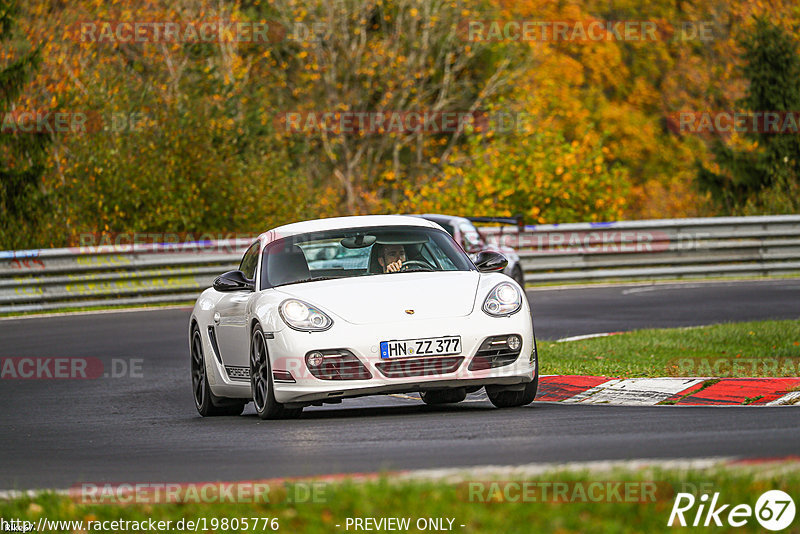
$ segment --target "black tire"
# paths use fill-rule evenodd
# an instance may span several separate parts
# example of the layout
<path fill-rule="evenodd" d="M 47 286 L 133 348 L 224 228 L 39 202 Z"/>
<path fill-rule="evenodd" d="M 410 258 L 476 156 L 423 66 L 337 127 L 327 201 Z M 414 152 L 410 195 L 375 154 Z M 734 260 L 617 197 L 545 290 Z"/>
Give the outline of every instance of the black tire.
<path fill-rule="evenodd" d="M 512 390 L 498 386 L 487 386 L 486 389 L 487 396 L 492 404 L 498 408 L 518 407 L 530 404 L 535 398 L 538 388 L 539 377 L 538 368 L 533 381 L 527 383 L 523 390 Z"/>
<path fill-rule="evenodd" d="M 199 329 L 196 324 L 192 328 L 190 349 L 193 395 L 198 412 L 202 417 L 217 416 L 233 416 L 241 414 L 247 402 L 237 399 L 227 399 L 218 397 L 213 394 L 208 383 L 202 340 Z"/>
<path fill-rule="evenodd" d="M 512 274 L 512 278 L 525 290 L 525 282 L 524 273 L 520 265 L 518 263 L 513 269 Z"/>
<path fill-rule="evenodd" d="M 269 355 L 263 331 L 260 325 L 256 325 L 253 330 L 250 346 L 250 363 L 251 387 L 254 405 L 258 416 L 262 419 L 268 419 L 291 418 L 299 416 L 303 408 L 286 409 L 283 404 L 276 401 L 274 395 L 274 386 Z"/>
<path fill-rule="evenodd" d="M 448 389 L 432 390 L 420 392 L 421 399 L 428 405 L 436 405 L 457 403 L 462 401 L 465 399 L 467 394 L 465 388 L 450 388 Z"/>

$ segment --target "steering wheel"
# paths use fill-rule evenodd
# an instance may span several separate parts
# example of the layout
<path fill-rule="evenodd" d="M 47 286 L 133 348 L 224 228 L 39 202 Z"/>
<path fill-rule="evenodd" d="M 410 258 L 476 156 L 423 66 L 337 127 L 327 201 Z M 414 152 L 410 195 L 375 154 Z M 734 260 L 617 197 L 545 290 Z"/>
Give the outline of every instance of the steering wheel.
<path fill-rule="evenodd" d="M 413 266 L 417 266 L 421 268 L 426 271 L 432 271 L 435 269 L 426 262 L 417 260 L 409 260 L 402 264 L 399 272 L 406 272 L 410 270 L 406 267 Z"/>

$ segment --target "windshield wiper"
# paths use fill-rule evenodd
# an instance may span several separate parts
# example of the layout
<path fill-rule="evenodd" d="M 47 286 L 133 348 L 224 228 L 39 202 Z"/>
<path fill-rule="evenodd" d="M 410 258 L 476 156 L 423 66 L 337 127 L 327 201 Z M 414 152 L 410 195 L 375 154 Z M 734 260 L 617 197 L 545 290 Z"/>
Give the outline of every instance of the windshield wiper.
<path fill-rule="evenodd" d="M 313 277 L 280 284 L 280 286 L 273 286 L 278 287 L 283 286 L 309 282 L 314 281 L 330 280 L 334 279 L 345 278 L 342 276 L 323 276 L 319 277 Z"/>

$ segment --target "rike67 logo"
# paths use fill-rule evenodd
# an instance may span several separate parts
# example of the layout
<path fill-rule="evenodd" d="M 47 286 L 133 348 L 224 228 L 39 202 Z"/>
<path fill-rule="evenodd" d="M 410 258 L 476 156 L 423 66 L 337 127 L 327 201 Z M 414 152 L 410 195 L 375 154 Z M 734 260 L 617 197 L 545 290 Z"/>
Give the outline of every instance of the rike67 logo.
<path fill-rule="evenodd" d="M 739 504 L 734 506 L 720 503 L 720 493 L 716 491 L 710 499 L 708 494 L 702 494 L 698 500 L 692 493 L 677 493 L 667 526 L 722 526 L 726 524 L 733 527 L 739 527 L 747 525 L 754 516 L 758 523 L 767 530 L 776 531 L 782 530 L 791 525 L 795 517 L 796 511 L 794 500 L 786 493 L 779 490 L 771 490 L 762 494 L 757 500 L 754 508 L 747 504 Z"/>

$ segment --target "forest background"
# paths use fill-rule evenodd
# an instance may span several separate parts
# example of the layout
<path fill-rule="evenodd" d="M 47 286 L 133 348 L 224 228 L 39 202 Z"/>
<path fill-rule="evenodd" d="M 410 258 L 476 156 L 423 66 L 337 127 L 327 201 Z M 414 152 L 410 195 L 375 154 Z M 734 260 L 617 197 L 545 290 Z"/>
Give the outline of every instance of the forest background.
<path fill-rule="evenodd" d="M 75 245 L 83 233 L 257 233 L 281 223 L 336 215 L 438 212 L 463 215 L 523 216 L 528 224 L 799 212 L 800 203 L 798 135 L 685 128 L 680 121 L 680 112 L 800 111 L 800 71 L 797 47 L 800 7 L 793 0 L 755 1 L 676 0 L 472 1 L 414 0 L 257 1 L 183 0 L 105 1 L 1 0 L 0 95 L 4 105 L 0 150 L 0 250 Z M 483 118 L 462 128 L 421 131 L 287 127 L 286 116 L 315 117 L 333 113 L 458 113 Z M 269 40 L 225 34 L 212 40 L 183 33 L 178 40 L 147 35 L 140 41 L 102 31 L 136 23 L 175 22 L 183 29 L 221 21 L 268 26 Z M 526 40 L 509 31 L 489 35 L 492 20 L 507 31 L 509 22 L 564 23 L 571 28 L 601 21 L 607 29 L 601 39 L 551 37 Z M 26 111 L 88 120 L 88 129 L 39 127 L 36 133 L 21 131 L 19 117 Z M 657 28 L 653 39 L 614 33 L 620 20 Z M 468 25 L 480 23 L 486 32 L 470 35 Z"/>

